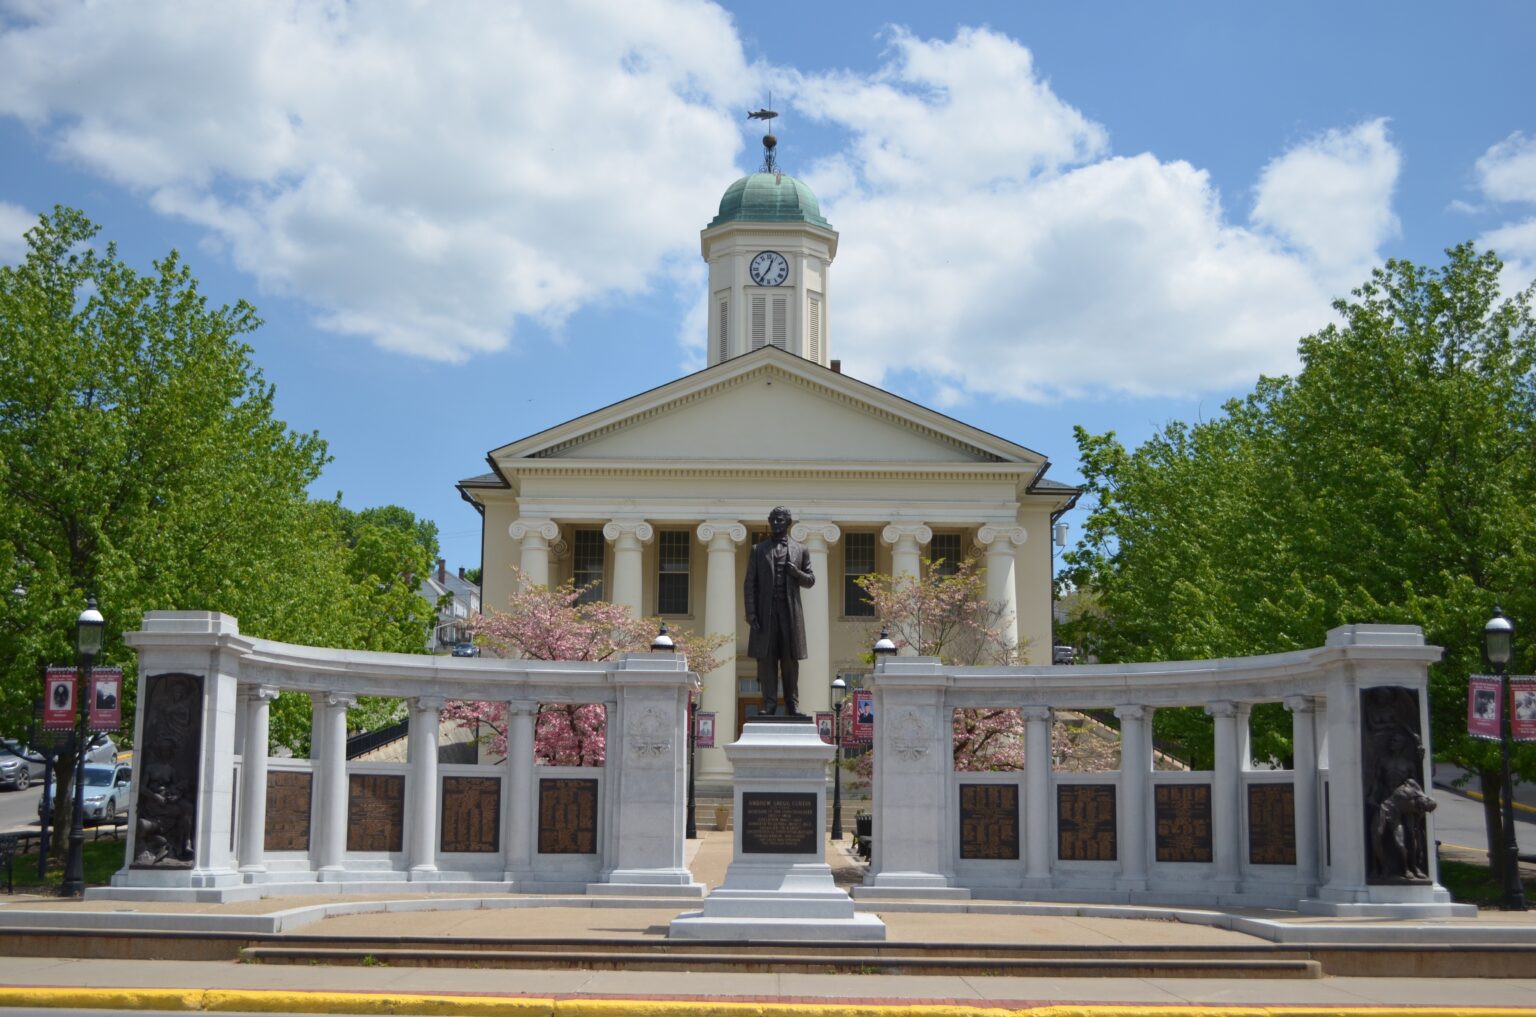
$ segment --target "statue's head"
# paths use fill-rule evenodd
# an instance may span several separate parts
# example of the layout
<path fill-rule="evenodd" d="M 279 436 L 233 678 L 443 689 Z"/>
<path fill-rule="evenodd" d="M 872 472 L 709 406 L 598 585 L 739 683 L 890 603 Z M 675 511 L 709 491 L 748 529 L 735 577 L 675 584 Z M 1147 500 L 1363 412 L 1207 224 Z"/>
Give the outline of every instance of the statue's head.
<path fill-rule="evenodd" d="M 771 509 L 768 517 L 768 521 L 771 533 L 776 537 L 785 536 L 793 522 L 790 510 L 782 505 Z"/>

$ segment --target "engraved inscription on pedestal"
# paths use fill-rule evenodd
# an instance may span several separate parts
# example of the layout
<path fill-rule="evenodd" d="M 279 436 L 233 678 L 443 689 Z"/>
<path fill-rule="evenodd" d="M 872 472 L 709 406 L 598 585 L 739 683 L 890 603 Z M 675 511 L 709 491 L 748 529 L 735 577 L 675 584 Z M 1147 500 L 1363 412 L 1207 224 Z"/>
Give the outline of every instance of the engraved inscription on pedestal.
<path fill-rule="evenodd" d="M 140 751 L 142 769 L 136 811 L 134 868 L 190 868 L 195 860 L 198 797 L 200 782 L 199 755 L 203 706 L 203 677 L 185 674 L 162 674 L 148 677 L 140 708 L 144 710 L 143 741 Z"/>
<path fill-rule="evenodd" d="M 403 775 L 351 774 L 349 779 L 347 850 L 352 852 L 371 851 L 396 852 L 402 850 L 405 779 Z"/>
<path fill-rule="evenodd" d="M 1019 859 L 1019 807 L 1018 786 L 1010 784 L 960 784 L 960 858 L 965 859 L 998 859 L 1015 860 Z"/>
<path fill-rule="evenodd" d="M 1213 861 L 1213 840 L 1210 784 L 1157 784 L 1154 791 L 1156 861 L 1161 862 L 1203 863 Z"/>
<path fill-rule="evenodd" d="M 492 777 L 447 776 L 442 779 L 441 804 L 441 837 L 440 850 L 444 852 L 480 852 L 493 853 L 499 851 L 500 807 L 500 779 Z"/>
<path fill-rule="evenodd" d="M 312 788 L 312 776 L 309 772 L 269 771 L 267 775 L 267 803 L 265 820 L 264 847 L 266 851 L 307 851 L 309 847 Z"/>
<path fill-rule="evenodd" d="M 541 778 L 539 782 L 539 809 L 538 852 L 544 854 L 592 854 L 597 852 L 598 780 L 589 778 Z"/>
<path fill-rule="evenodd" d="M 1058 826 L 1058 857 L 1063 860 L 1113 861 L 1117 859 L 1116 820 L 1116 787 L 1108 784 L 1062 784 L 1057 786 Z"/>
<path fill-rule="evenodd" d="M 1293 783 L 1257 783 L 1250 784 L 1248 790 L 1249 862 L 1255 865 L 1296 865 L 1295 824 L 1295 797 Z"/>
<path fill-rule="evenodd" d="M 816 805 L 818 795 L 814 793 L 778 793 L 742 792 L 741 841 L 743 853 L 804 854 L 821 855 L 821 842 Z"/>

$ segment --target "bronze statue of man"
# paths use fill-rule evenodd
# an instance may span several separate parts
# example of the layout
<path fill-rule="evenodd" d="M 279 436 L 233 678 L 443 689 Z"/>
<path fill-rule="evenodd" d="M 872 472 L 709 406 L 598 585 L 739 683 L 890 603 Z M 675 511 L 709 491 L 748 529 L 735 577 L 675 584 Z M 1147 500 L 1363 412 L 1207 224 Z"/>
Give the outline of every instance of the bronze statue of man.
<path fill-rule="evenodd" d="M 763 703 L 762 714 L 771 716 L 777 712 L 780 688 L 787 716 L 798 716 L 798 661 L 807 657 L 804 618 L 800 590 L 814 585 L 815 579 L 807 550 L 788 536 L 792 521 L 790 510 L 782 506 L 774 508 L 767 517 L 771 535 L 751 548 L 744 586 L 745 611 L 750 630 L 748 652 L 758 663 L 758 677 Z"/>

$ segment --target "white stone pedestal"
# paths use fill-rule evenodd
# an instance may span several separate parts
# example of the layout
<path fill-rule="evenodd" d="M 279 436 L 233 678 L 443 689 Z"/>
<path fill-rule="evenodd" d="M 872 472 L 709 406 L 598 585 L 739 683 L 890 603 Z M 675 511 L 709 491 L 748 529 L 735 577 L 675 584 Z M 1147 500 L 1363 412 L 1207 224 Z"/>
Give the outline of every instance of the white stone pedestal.
<path fill-rule="evenodd" d="M 703 911 L 679 915 L 669 926 L 669 938 L 760 941 L 775 940 L 884 940 L 885 925 L 877 916 L 856 913 L 852 898 L 834 884 L 830 866 L 824 861 L 826 766 L 836 750 L 822 741 L 810 718 L 760 718 L 746 723 L 741 740 L 724 748 L 734 768 L 734 854 L 723 883 L 705 899 Z"/>

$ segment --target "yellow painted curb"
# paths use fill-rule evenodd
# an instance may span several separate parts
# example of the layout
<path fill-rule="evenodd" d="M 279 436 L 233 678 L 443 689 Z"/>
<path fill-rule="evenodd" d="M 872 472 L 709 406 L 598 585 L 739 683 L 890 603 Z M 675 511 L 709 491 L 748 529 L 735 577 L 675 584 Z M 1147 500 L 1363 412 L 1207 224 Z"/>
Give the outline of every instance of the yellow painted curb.
<path fill-rule="evenodd" d="M 695 1017 L 702 1012 L 725 1017 L 1017 1017 L 1272 1017 L 1494 1017 L 1532 1017 L 1536 1009 L 1511 1007 L 1308 1007 L 1276 1006 L 1246 1007 L 1183 1005 L 1112 1006 L 1087 1004 L 1052 1005 L 1014 1010 L 984 1006 L 851 1004 L 832 1001 L 825 1004 L 683 1000 L 563 1000 L 462 995 L 215 989 L 28 987 L 0 986 L 0 1007 L 65 1008 L 128 1011 L 227 1012 L 464 1015 L 475 1017 Z"/>
<path fill-rule="evenodd" d="M 1485 797 L 1482 792 L 1467 788 L 1465 789 L 1457 789 L 1458 793 L 1479 802 L 1483 802 Z M 1519 801 L 1511 802 L 1514 810 L 1533 813 L 1536 813 L 1536 807 Z"/>

